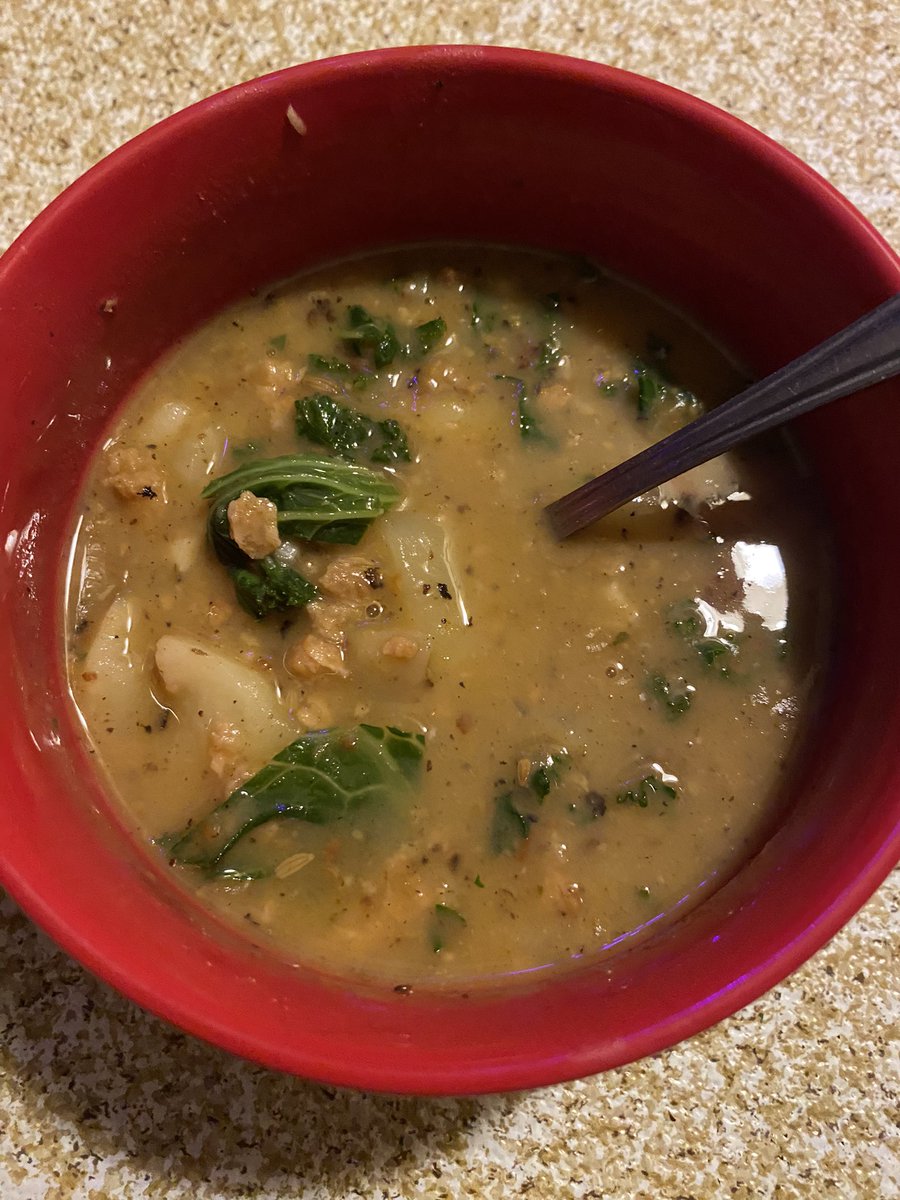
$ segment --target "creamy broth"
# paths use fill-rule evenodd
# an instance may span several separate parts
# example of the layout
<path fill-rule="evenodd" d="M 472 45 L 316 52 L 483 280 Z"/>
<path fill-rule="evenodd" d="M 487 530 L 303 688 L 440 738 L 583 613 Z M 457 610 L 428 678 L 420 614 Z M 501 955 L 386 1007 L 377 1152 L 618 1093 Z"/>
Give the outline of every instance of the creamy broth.
<path fill-rule="evenodd" d="M 246 300 L 191 336 L 130 398 L 89 475 L 74 541 L 67 611 L 69 680 L 93 752 L 135 827 L 207 905 L 290 958 L 402 984 L 538 968 L 608 951 L 694 904 L 738 867 L 771 823 L 788 755 L 811 700 L 824 613 L 817 520 L 796 466 L 780 443 L 699 469 L 560 545 L 540 519 L 543 505 L 649 444 L 739 387 L 738 372 L 696 329 L 640 292 L 578 263 L 516 251 L 447 248 L 393 253 L 334 266 Z M 354 545 L 288 536 L 250 486 L 220 506 L 219 557 L 207 537 L 209 481 L 270 458 L 313 454 L 353 463 L 396 492 Z M 307 579 L 310 603 L 256 617 L 242 606 L 224 555 L 244 568 L 244 604 L 269 602 L 263 559 Z M 256 772 L 304 735 L 299 760 L 283 770 L 294 811 L 268 809 Z M 328 785 L 327 755 L 347 762 L 343 786 L 315 807 L 304 788 Z M 346 781 L 359 759 L 369 772 L 358 789 Z"/>

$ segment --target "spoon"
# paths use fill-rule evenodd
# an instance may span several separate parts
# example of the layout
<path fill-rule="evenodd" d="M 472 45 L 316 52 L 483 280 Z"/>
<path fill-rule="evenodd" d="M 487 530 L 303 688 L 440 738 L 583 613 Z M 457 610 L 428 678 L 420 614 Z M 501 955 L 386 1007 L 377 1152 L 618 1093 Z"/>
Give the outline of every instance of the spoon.
<path fill-rule="evenodd" d="M 552 531 L 560 541 L 641 494 L 729 450 L 748 439 L 829 402 L 900 374 L 900 292 L 862 317 L 791 362 L 655 444 L 548 505 L 545 510 Z"/>

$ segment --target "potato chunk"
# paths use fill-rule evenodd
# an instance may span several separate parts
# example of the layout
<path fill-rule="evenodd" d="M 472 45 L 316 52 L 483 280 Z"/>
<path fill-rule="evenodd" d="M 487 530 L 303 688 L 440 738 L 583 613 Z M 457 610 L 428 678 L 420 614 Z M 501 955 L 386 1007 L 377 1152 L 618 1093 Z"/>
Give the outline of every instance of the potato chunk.
<path fill-rule="evenodd" d="M 171 701 L 171 705 L 183 724 L 195 724 L 205 736 L 210 729 L 228 728 L 241 740 L 243 752 L 251 764 L 260 765 L 296 736 L 297 729 L 283 708 L 271 676 L 224 653 L 209 643 L 180 636 L 166 634 L 158 640 L 155 653 L 156 665 Z"/>

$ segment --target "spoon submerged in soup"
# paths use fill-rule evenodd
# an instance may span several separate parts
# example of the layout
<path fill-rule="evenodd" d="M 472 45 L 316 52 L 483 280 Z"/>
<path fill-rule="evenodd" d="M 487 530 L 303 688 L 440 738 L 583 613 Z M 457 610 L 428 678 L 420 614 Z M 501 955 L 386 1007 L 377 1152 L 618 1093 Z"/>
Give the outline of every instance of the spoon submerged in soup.
<path fill-rule="evenodd" d="M 722 454 L 753 437 L 823 405 L 900 374 L 900 292 L 819 345 L 653 445 L 548 505 L 545 510 L 553 533 L 562 540 L 630 500 Z"/>

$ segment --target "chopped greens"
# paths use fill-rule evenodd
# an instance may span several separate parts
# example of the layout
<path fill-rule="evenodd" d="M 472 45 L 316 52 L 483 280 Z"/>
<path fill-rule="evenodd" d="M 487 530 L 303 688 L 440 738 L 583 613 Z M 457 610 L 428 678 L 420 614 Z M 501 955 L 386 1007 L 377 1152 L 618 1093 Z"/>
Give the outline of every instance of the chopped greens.
<path fill-rule="evenodd" d="M 282 334 L 271 338 L 269 341 L 269 346 L 273 352 L 281 352 L 285 349 L 287 338 L 287 334 Z"/>
<path fill-rule="evenodd" d="M 471 327 L 483 334 L 489 333 L 494 330 L 497 319 L 497 313 L 492 310 L 486 309 L 482 300 L 476 299 L 472 302 L 471 315 Z"/>
<path fill-rule="evenodd" d="M 391 364 L 401 352 L 401 346 L 392 323 L 386 320 L 380 321 L 373 317 L 362 305 L 351 305 L 348 310 L 348 330 L 343 333 L 344 340 L 352 343 L 360 354 L 370 354 L 375 367 L 380 368 Z"/>
<path fill-rule="evenodd" d="M 461 930 L 467 923 L 464 917 L 455 909 L 442 903 L 436 903 L 430 921 L 430 943 L 434 953 L 440 953 L 444 948 Z"/>
<path fill-rule="evenodd" d="M 391 727 L 362 725 L 307 733 L 290 744 L 204 818 L 167 842 L 172 861 L 202 867 L 218 875 L 222 859 L 250 830 L 273 820 L 294 819 L 320 825 L 341 820 L 365 805 L 390 804 L 409 795 L 419 783 L 424 751 L 424 735 L 410 733 Z"/>
<path fill-rule="evenodd" d="M 673 632 L 690 641 L 706 630 L 706 622 L 695 601 L 691 600 L 685 600 L 675 603 L 670 607 L 667 618 L 667 623 Z"/>
<path fill-rule="evenodd" d="M 348 380 L 352 388 L 360 390 L 366 387 L 369 381 L 369 376 L 364 372 L 358 371 L 347 361 L 334 357 L 328 357 L 316 354 L 308 354 L 308 369 L 314 374 L 323 374 L 334 375 Z"/>
<path fill-rule="evenodd" d="M 524 381 L 520 377 L 498 374 L 493 377 L 500 381 L 505 381 L 513 384 L 513 393 L 516 403 L 516 419 L 521 437 L 525 440 L 544 440 L 544 436 L 532 409 L 532 402 Z"/>
<path fill-rule="evenodd" d="M 417 326 L 415 332 L 418 350 L 423 354 L 427 354 L 446 336 L 447 330 L 446 322 L 441 316 Z"/>
<path fill-rule="evenodd" d="M 663 805 L 667 805 L 671 800 L 677 799 L 677 790 L 663 778 L 662 774 L 657 771 L 652 771 L 635 783 L 626 787 L 618 793 L 616 799 L 619 804 L 629 804 L 644 808 L 648 807 L 650 800 L 656 798 L 660 799 Z"/>
<path fill-rule="evenodd" d="M 697 639 L 692 645 L 705 665 L 719 675 L 727 677 L 731 674 L 730 667 L 730 661 L 738 652 L 738 646 L 735 636 L 726 634 L 718 637 L 708 637 Z"/>
<path fill-rule="evenodd" d="M 648 419 L 662 406 L 672 409 L 696 409 L 700 406 L 697 397 L 689 390 L 675 385 L 666 367 L 669 351 L 668 345 L 652 333 L 648 338 L 645 353 L 634 358 L 631 370 L 631 380 L 637 394 L 637 414 L 640 419 Z"/>
<path fill-rule="evenodd" d="M 682 680 L 679 684 L 673 685 L 663 674 L 655 673 L 649 677 L 648 684 L 651 695 L 663 706 L 669 719 L 676 719 L 688 711 L 691 706 L 694 688 Z"/>
<path fill-rule="evenodd" d="M 542 802 L 546 798 L 554 784 L 558 783 L 563 772 L 570 765 L 567 752 L 563 750 L 556 754 L 549 754 L 534 768 L 528 779 L 528 786 Z"/>
<path fill-rule="evenodd" d="M 295 401 L 295 424 L 298 435 L 334 451 L 343 457 L 352 459 L 357 451 L 362 449 L 371 461 L 385 464 L 411 460 L 407 436 L 398 422 L 392 419 L 375 421 L 354 409 L 326 395 L 320 393 Z"/>
<path fill-rule="evenodd" d="M 568 754 L 564 749 L 545 756 L 525 774 L 518 777 L 524 781 L 494 797 L 489 840 L 492 852 L 498 854 L 514 852 L 522 841 L 528 838 L 531 824 L 538 819 L 534 811 L 535 803 L 542 804 L 554 786 L 558 784 L 563 773 L 570 765 Z"/>
<path fill-rule="evenodd" d="M 738 635 L 730 630 L 724 631 L 717 636 L 704 636 L 708 626 L 696 602 L 684 601 L 676 604 L 669 610 L 668 625 L 672 631 L 683 638 L 697 653 L 704 665 L 719 675 L 728 678 L 731 674 L 731 660 L 738 654 L 739 646 Z"/>
<path fill-rule="evenodd" d="M 345 342 L 349 343 L 357 354 L 370 357 L 375 370 L 392 365 L 396 359 L 429 354 L 447 334 L 446 322 L 439 316 L 415 327 L 409 335 L 409 341 L 405 344 L 400 341 L 394 326 L 389 320 L 376 318 L 360 305 L 350 305 L 347 314 L 348 328 L 342 335 Z M 325 358 L 313 355 L 310 359 L 310 368 L 351 376 L 355 387 L 364 387 L 368 380 L 364 373 L 356 373 L 350 365 L 337 358 Z"/>
<path fill-rule="evenodd" d="M 636 358 L 632 368 L 637 388 L 637 407 L 639 419 L 647 419 L 667 395 L 667 386 L 661 374 L 657 368 L 647 364 L 641 358 Z"/>
<path fill-rule="evenodd" d="M 212 503 L 208 523 L 211 542 L 220 560 L 228 565 L 245 566 L 246 558 L 231 538 L 227 518 L 227 504 L 246 490 L 272 501 L 277 505 L 279 531 L 283 536 L 334 543 L 356 544 L 374 519 L 391 509 L 399 499 L 399 493 L 390 481 L 364 467 L 322 456 L 309 454 L 285 456 L 250 462 L 210 482 L 201 495 Z"/>
<path fill-rule="evenodd" d="M 228 516 L 228 504 L 246 491 L 276 504 L 280 536 L 349 544 L 357 543 L 373 519 L 389 510 L 400 497 L 394 485 L 365 468 L 310 454 L 251 461 L 212 481 L 201 495 L 210 502 L 207 526 L 209 540 L 218 559 L 230 572 L 240 606 L 257 618 L 304 605 L 317 596 L 315 586 L 277 557 L 278 551 L 258 561 L 250 558 L 233 539 Z"/>
<path fill-rule="evenodd" d="M 304 606 L 317 596 L 316 586 L 290 567 L 280 562 L 272 554 L 254 563 L 255 570 L 249 567 L 233 567 L 230 572 L 238 601 L 249 614 L 260 620 L 271 612 L 282 612 L 292 608 Z"/>
<path fill-rule="evenodd" d="M 529 817 L 519 810 L 513 802 L 513 792 L 506 792 L 495 797 L 490 834 L 490 845 L 492 853 L 496 855 L 515 852 L 519 845 L 529 836 L 530 822 Z"/>

